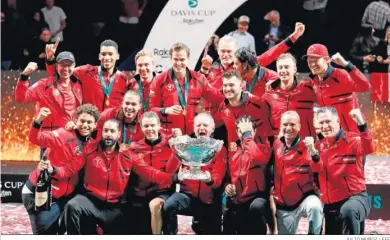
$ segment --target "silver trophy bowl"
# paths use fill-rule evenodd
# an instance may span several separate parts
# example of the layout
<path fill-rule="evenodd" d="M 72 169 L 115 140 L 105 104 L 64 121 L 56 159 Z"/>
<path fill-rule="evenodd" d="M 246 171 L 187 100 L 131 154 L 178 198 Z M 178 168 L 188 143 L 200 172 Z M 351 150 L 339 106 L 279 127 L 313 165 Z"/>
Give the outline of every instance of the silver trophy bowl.
<path fill-rule="evenodd" d="M 187 179 L 198 180 L 208 179 L 208 175 L 200 169 L 201 167 L 209 164 L 213 158 L 221 149 L 223 145 L 223 141 L 210 138 L 192 138 L 187 135 L 179 136 L 175 138 L 170 139 L 169 142 L 170 147 L 174 149 L 177 156 L 180 161 L 185 165 L 189 166 L 191 168 L 189 170 L 185 169 L 180 173 L 183 179 Z"/>

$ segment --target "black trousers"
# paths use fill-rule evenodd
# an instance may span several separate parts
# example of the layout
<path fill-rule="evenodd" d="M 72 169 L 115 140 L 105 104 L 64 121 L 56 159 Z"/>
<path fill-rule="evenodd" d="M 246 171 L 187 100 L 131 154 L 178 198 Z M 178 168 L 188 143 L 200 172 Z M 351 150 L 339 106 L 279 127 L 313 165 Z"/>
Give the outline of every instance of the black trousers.
<path fill-rule="evenodd" d="M 123 212 L 127 211 L 126 205 L 118 203 L 113 204 L 101 201 L 101 200 L 93 197 L 93 196 L 78 194 L 66 204 L 64 212 L 64 217 L 66 229 L 68 235 L 75 235 L 79 234 L 86 235 L 97 235 L 97 226 L 101 227 L 104 234 L 112 235 L 121 234 L 127 234 L 127 226 L 128 222 L 123 220 L 125 220 Z"/>
<path fill-rule="evenodd" d="M 63 230 L 60 229 L 59 220 L 62 215 L 65 205 L 71 197 L 65 197 L 58 200 L 53 200 L 56 201 L 52 203 L 50 211 L 35 211 L 35 197 L 34 193 L 31 194 L 22 194 L 22 200 L 25 207 L 29 216 L 33 234 L 38 235 L 55 235 L 63 233 Z"/>
<path fill-rule="evenodd" d="M 209 205 L 204 203 L 197 198 L 193 197 L 192 195 L 180 192 L 175 192 L 172 196 L 168 198 L 164 205 L 163 210 L 163 234 L 178 234 L 178 228 L 177 215 L 182 215 L 193 216 L 197 218 L 202 224 L 201 231 L 197 232 L 199 234 L 215 235 L 221 233 L 221 217 L 220 210 L 216 208 L 213 204 Z"/>
<path fill-rule="evenodd" d="M 325 234 L 328 235 L 360 235 L 364 234 L 365 222 L 366 217 L 369 215 L 370 210 L 370 206 L 368 196 L 366 191 L 364 191 L 359 194 L 353 196 L 343 201 L 331 204 L 324 205 L 325 227 Z"/>
<path fill-rule="evenodd" d="M 228 199 L 227 206 L 227 210 L 225 213 L 223 223 L 223 233 L 230 235 L 236 234 L 245 235 L 265 235 L 267 232 L 266 217 L 267 219 L 267 209 L 269 209 L 269 200 L 265 198 L 258 197 L 246 203 L 240 204 L 241 205 L 234 204 Z"/>

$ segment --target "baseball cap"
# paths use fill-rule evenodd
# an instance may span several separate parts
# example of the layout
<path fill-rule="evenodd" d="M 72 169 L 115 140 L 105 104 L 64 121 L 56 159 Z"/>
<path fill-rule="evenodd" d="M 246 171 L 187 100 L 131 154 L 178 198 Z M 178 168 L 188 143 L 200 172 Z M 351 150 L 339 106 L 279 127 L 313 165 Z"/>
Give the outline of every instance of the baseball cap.
<path fill-rule="evenodd" d="M 312 44 L 307 50 L 307 54 L 302 57 L 302 59 L 306 59 L 309 56 L 320 57 L 329 56 L 327 47 L 321 44 Z"/>
<path fill-rule="evenodd" d="M 249 23 L 250 21 L 249 17 L 245 15 L 243 15 L 239 17 L 238 22 L 238 23 L 242 22 L 246 22 Z"/>
<path fill-rule="evenodd" d="M 74 55 L 70 52 L 66 51 L 62 51 L 64 52 L 59 53 L 56 58 L 56 62 L 59 62 L 65 60 L 69 60 L 73 62 L 75 65 L 75 59 Z"/>

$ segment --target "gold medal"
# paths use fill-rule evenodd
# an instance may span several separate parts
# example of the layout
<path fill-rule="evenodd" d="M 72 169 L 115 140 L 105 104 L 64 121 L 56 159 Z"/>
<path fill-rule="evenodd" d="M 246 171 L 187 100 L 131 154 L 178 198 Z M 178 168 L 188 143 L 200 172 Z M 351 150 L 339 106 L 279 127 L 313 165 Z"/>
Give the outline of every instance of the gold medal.
<path fill-rule="evenodd" d="M 184 116 L 187 114 L 187 110 L 185 109 L 184 110 L 183 108 L 182 113 Z"/>
<path fill-rule="evenodd" d="M 109 100 L 107 98 L 105 101 L 105 106 L 109 106 L 110 104 Z"/>

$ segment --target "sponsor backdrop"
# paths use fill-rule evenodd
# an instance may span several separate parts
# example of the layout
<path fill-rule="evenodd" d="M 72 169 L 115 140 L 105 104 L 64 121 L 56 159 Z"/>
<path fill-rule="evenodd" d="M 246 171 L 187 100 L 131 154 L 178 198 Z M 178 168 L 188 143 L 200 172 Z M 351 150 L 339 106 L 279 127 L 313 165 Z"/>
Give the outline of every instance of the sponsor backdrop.
<path fill-rule="evenodd" d="M 170 0 L 165 6 L 156 21 L 145 43 L 144 48 L 152 51 L 155 58 L 156 67 L 156 71 L 160 73 L 170 67 L 169 50 L 172 45 L 177 42 L 185 43 L 191 49 L 190 58 L 188 66 L 193 69 L 196 65 L 197 61 L 201 55 L 208 39 L 212 36 L 225 19 L 247 0 L 184 0 Z M 223 8 L 219 7 L 223 4 Z"/>

